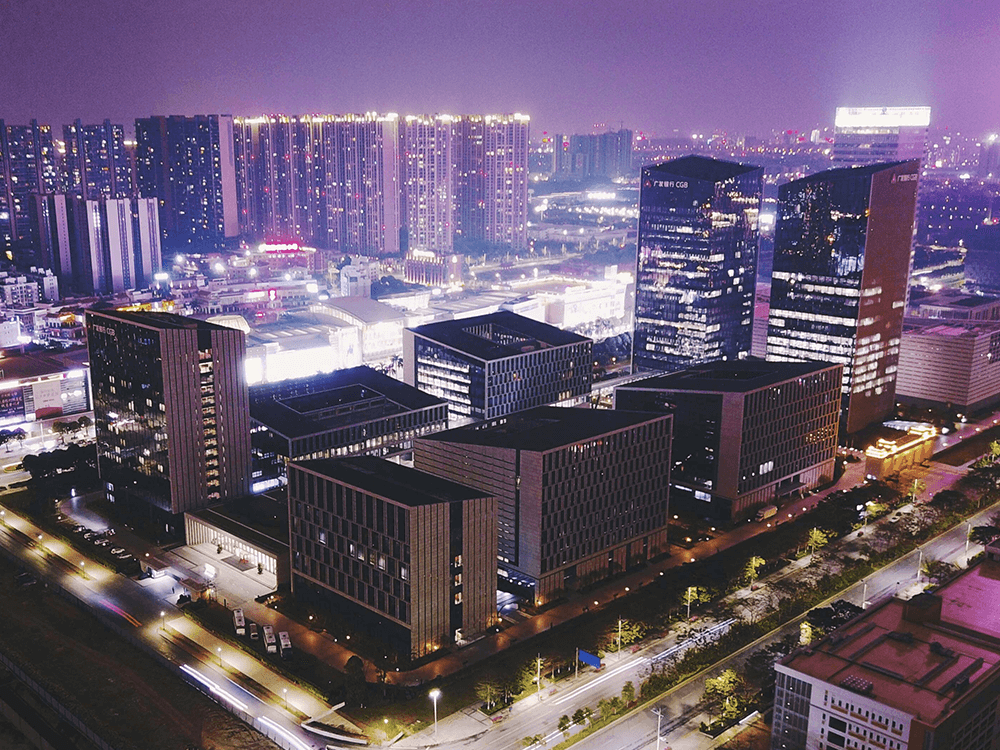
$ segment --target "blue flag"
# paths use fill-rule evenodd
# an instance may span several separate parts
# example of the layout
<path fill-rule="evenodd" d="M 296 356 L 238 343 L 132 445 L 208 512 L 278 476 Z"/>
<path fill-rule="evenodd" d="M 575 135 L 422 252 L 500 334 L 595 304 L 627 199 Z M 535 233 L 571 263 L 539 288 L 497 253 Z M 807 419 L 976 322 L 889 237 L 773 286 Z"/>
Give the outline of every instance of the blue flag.
<path fill-rule="evenodd" d="M 601 661 L 597 656 L 578 648 L 578 659 L 579 661 L 597 668 L 601 668 Z"/>

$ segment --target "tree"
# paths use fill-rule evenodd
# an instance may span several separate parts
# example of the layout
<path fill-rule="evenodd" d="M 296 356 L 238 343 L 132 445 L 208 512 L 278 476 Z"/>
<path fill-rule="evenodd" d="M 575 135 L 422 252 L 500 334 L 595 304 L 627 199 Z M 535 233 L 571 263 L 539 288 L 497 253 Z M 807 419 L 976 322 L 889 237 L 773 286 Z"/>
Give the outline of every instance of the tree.
<path fill-rule="evenodd" d="M 754 583 L 758 577 L 760 568 L 765 564 L 765 560 L 762 557 L 754 555 L 747 562 L 744 569 L 744 576 L 750 585 Z"/>
<path fill-rule="evenodd" d="M 364 661 L 358 655 L 352 655 L 345 664 L 346 684 L 346 698 L 349 703 L 364 706 L 364 697 L 366 686 Z"/>
<path fill-rule="evenodd" d="M 591 708 L 579 708 L 574 713 L 572 717 L 573 723 L 582 725 L 584 723 L 589 719 L 592 714 Z"/>
<path fill-rule="evenodd" d="M 530 747 L 536 744 L 542 745 L 546 744 L 543 735 L 539 734 L 531 736 L 527 736 L 522 739 L 522 744 L 525 748 Z"/>
<path fill-rule="evenodd" d="M 68 423 L 61 421 L 54 421 L 51 425 L 51 430 L 53 434 L 59 435 L 62 444 L 65 444 L 65 435 L 71 429 Z"/>
<path fill-rule="evenodd" d="M 743 679 L 732 669 L 726 669 L 718 677 L 705 679 L 704 698 L 710 709 L 710 713 L 717 713 L 723 718 L 735 718 L 739 712 L 739 701 L 738 694 L 743 688 Z"/>
<path fill-rule="evenodd" d="M 844 624 L 861 612 L 862 608 L 845 600 L 837 600 L 827 607 L 813 609 L 806 615 L 806 620 L 814 630 L 814 634 L 818 636 L 832 631 Z"/>
<path fill-rule="evenodd" d="M 558 723 L 558 730 L 564 734 L 568 734 L 568 730 L 571 725 L 571 720 L 568 715 L 564 715 L 559 718 Z"/>
<path fill-rule="evenodd" d="M 807 541 L 807 547 L 810 553 L 814 553 L 818 549 L 826 545 L 830 538 L 827 532 L 817 527 L 814 527 L 809 530 Z"/>
<path fill-rule="evenodd" d="M 1000 535 L 1000 527 L 989 525 L 978 526 L 973 527 L 969 535 L 970 541 L 977 544 L 985 545 L 991 542 Z"/>
<path fill-rule="evenodd" d="M 498 701 L 501 695 L 501 688 L 498 682 L 494 679 L 490 677 L 486 677 L 475 685 L 476 697 L 486 705 L 487 710 L 491 710 Z"/>
<path fill-rule="evenodd" d="M 957 569 L 955 565 L 948 562 L 927 557 L 925 556 L 922 567 L 922 572 L 927 575 L 929 580 L 933 582 L 939 582 L 944 580 L 951 576 Z"/>
<path fill-rule="evenodd" d="M 963 506 L 967 501 L 966 495 L 956 490 L 947 489 L 939 492 L 934 495 L 930 502 L 932 506 L 945 510 L 956 510 Z"/>
<path fill-rule="evenodd" d="M 628 681 L 622 686 L 621 697 L 623 703 L 627 706 L 631 704 L 635 701 L 635 689 L 632 681 Z"/>

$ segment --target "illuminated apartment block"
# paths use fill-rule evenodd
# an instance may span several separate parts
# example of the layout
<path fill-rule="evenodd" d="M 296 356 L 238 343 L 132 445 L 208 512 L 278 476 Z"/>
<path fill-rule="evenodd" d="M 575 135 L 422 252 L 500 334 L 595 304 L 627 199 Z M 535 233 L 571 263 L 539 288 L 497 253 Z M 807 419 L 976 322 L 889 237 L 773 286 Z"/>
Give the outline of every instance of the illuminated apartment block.
<path fill-rule="evenodd" d="M 907 291 L 919 163 L 910 161 L 830 170 L 790 182 L 779 188 L 766 358 L 777 361 L 815 361 L 841 363 L 844 367 L 841 434 L 853 434 L 888 417 L 894 407 L 897 371 Z"/>
<path fill-rule="evenodd" d="M 408 244 L 411 252 L 415 250 L 450 255 L 453 248 L 454 222 L 452 128 L 454 118 L 446 115 L 429 116 L 406 116 L 402 129 L 402 174 Z"/>

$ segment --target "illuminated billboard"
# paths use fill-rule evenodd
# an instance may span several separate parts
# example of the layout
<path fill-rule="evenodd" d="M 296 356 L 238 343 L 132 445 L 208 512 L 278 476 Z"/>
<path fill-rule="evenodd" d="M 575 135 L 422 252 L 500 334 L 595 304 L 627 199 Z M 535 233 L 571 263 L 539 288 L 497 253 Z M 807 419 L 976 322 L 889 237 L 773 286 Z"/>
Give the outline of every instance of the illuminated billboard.
<path fill-rule="evenodd" d="M 835 124 L 837 128 L 877 127 L 929 127 L 931 108 L 927 106 L 913 106 L 911 107 L 840 107 L 836 109 Z"/>

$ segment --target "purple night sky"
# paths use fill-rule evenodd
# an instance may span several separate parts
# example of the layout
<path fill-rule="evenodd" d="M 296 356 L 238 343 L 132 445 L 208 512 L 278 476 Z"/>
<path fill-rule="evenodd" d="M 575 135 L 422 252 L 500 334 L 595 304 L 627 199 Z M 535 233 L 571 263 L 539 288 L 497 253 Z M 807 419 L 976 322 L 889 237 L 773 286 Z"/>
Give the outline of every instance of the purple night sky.
<path fill-rule="evenodd" d="M 0 13 L 3 64 L 0 68 L 0 117 L 18 123 L 33 117 L 57 127 L 76 118 L 131 123 L 135 117 L 153 114 L 392 111 L 401 113 L 519 111 L 532 115 L 533 132 L 586 132 L 599 122 L 659 133 L 717 128 L 762 135 L 772 129 L 831 126 L 836 105 L 931 104 L 934 124 L 978 134 L 1000 127 L 1000 29 L 994 0 L 847 0 L 797 3 L 766 0 L 638 0 L 632 1 L 476 0 L 6 0 Z"/>

